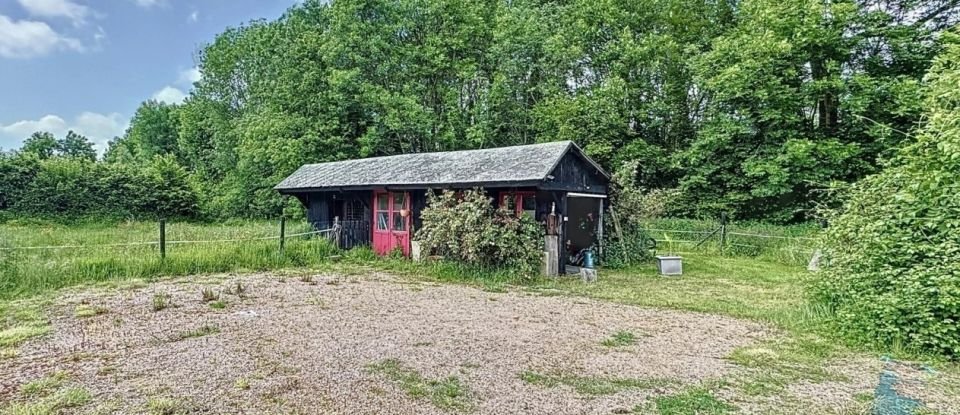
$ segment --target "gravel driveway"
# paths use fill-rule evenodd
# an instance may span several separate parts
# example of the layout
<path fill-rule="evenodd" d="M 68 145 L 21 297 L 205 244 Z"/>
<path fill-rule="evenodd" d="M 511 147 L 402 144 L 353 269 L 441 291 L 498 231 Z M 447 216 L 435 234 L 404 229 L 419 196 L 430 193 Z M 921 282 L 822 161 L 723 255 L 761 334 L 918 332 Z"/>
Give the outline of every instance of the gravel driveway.
<path fill-rule="evenodd" d="M 217 276 L 203 282 L 180 279 L 132 289 L 74 294 L 61 298 L 53 311 L 52 334 L 23 344 L 17 357 L 0 361 L 0 401 L 14 399 L 23 383 L 63 370 L 73 384 L 87 389 L 93 397 L 79 412 L 130 413 L 160 412 L 164 404 L 177 411 L 196 413 L 282 413 L 427 414 L 467 410 L 492 414 L 607 414 L 632 408 L 647 398 L 724 376 L 734 367 L 723 359 L 735 348 L 766 336 L 760 325 L 721 316 L 633 307 L 576 298 L 519 292 L 493 293 L 466 286 L 419 283 L 373 272 L 361 278 L 338 275 L 319 275 L 305 278 L 271 275 Z M 605 380 L 619 388 L 601 393 L 579 389 L 575 384 Z M 600 344 L 621 330 L 634 335 L 635 343 L 616 346 Z M 215 309 L 200 296 L 204 286 L 220 294 L 226 308 Z M 156 294 L 169 295 L 169 307 L 154 312 Z M 84 318 L 75 316 L 76 306 L 97 309 L 99 314 Z M 461 404 L 443 405 L 449 396 Z"/>

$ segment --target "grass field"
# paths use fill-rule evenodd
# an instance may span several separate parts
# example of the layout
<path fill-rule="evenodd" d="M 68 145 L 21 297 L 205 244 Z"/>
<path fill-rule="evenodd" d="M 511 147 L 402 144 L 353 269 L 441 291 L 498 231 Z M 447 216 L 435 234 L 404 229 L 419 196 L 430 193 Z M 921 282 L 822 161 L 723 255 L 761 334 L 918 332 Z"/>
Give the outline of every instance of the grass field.
<path fill-rule="evenodd" d="M 724 233 L 719 231 L 721 225 L 719 221 L 682 219 L 660 219 L 647 221 L 644 225 L 650 236 L 658 241 L 658 251 L 662 253 L 676 252 L 681 254 L 689 252 L 705 253 L 733 257 L 745 257 L 792 265 L 806 265 L 817 248 L 817 237 L 820 230 L 816 224 L 806 224 L 783 226 L 760 223 L 742 222 L 728 223 Z M 724 239 L 721 246 L 721 233 Z"/>
<path fill-rule="evenodd" d="M 239 221 L 219 224 L 167 223 L 166 228 L 166 259 L 161 259 L 158 245 L 159 227 L 156 222 L 130 222 L 111 224 L 64 225 L 60 224 L 0 224 L 0 299 L 22 298 L 73 285 L 123 279 L 249 270 L 261 270 L 314 265 L 327 260 L 333 249 L 322 237 L 304 236 L 286 238 L 284 254 L 280 255 L 278 242 L 279 226 L 276 222 Z M 291 221 L 286 230 L 287 236 L 312 231 L 304 221 Z"/>

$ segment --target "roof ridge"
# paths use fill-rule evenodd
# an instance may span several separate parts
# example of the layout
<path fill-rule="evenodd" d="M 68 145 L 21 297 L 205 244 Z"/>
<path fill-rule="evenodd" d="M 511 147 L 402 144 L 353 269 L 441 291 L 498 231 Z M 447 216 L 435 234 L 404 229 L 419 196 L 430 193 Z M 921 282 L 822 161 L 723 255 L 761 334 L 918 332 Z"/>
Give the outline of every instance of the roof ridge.
<path fill-rule="evenodd" d="M 473 149 L 453 150 L 426 152 L 404 153 L 398 154 L 340 160 L 303 164 L 301 168 L 305 166 L 313 166 L 326 164 L 372 160 L 401 157 L 414 155 L 421 156 L 440 154 L 446 154 L 472 152 L 489 151 L 507 149 L 514 149 L 524 147 L 537 147 L 550 145 L 567 144 L 572 144 L 577 145 L 573 141 L 569 140 L 547 142 L 496 147 Z"/>

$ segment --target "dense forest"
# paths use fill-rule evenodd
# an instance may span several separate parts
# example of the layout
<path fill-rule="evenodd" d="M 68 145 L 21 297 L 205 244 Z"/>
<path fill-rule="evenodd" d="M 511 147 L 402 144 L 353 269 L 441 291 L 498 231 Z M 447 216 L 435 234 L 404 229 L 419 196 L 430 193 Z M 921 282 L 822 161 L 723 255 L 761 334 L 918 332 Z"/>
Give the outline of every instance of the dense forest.
<path fill-rule="evenodd" d="M 73 133 L 60 139 L 38 131 L 20 149 L 0 155 L 0 210 L 9 215 L 77 215 L 225 217 L 275 217 L 284 205 L 271 186 L 304 163 L 403 153 L 488 147 L 571 139 L 610 171 L 636 166 L 636 183 L 648 190 L 672 189 L 671 216 L 710 217 L 725 211 L 736 218 L 783 222 L 807 220 L 816 206 L 834 203 L 828 190 L 877 172 L 920 127 L 926 74 L 942 47 L 942 34 L 960 19 L 957 0 L 568 0 L 482 0 L 467 2 L 446 0 L 315 0 L 296 5 L 277 21 L 257 21 L 224 31 L 196 53 L 201 76 L 190 96 L 179 106 L 147 101 L 138 109 L 125 135 L 114 139 L 99 161 L 88 140 Z"/>

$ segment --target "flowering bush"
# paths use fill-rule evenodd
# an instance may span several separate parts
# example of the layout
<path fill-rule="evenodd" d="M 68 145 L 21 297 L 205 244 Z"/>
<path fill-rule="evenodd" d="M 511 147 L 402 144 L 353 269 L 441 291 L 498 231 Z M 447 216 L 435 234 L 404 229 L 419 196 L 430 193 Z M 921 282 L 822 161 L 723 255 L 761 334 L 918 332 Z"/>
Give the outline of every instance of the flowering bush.
<path fill-rule="evenodd" d="M 542 229 L 529 215 L 516 216 L 514 212 L 503 209 L 495 209 L 491 201 L 480 188 L 458 194 L 447 190 L 436 196 L 429 192 L 427 207 L 421 212 L 422 226 L 417 232 L 415 238 L 425 251 L 469 264 L 487 267 L 509 267 L 517 270 L 524 275 L 531 276 L 537 274 L 542 258 Z"/>

